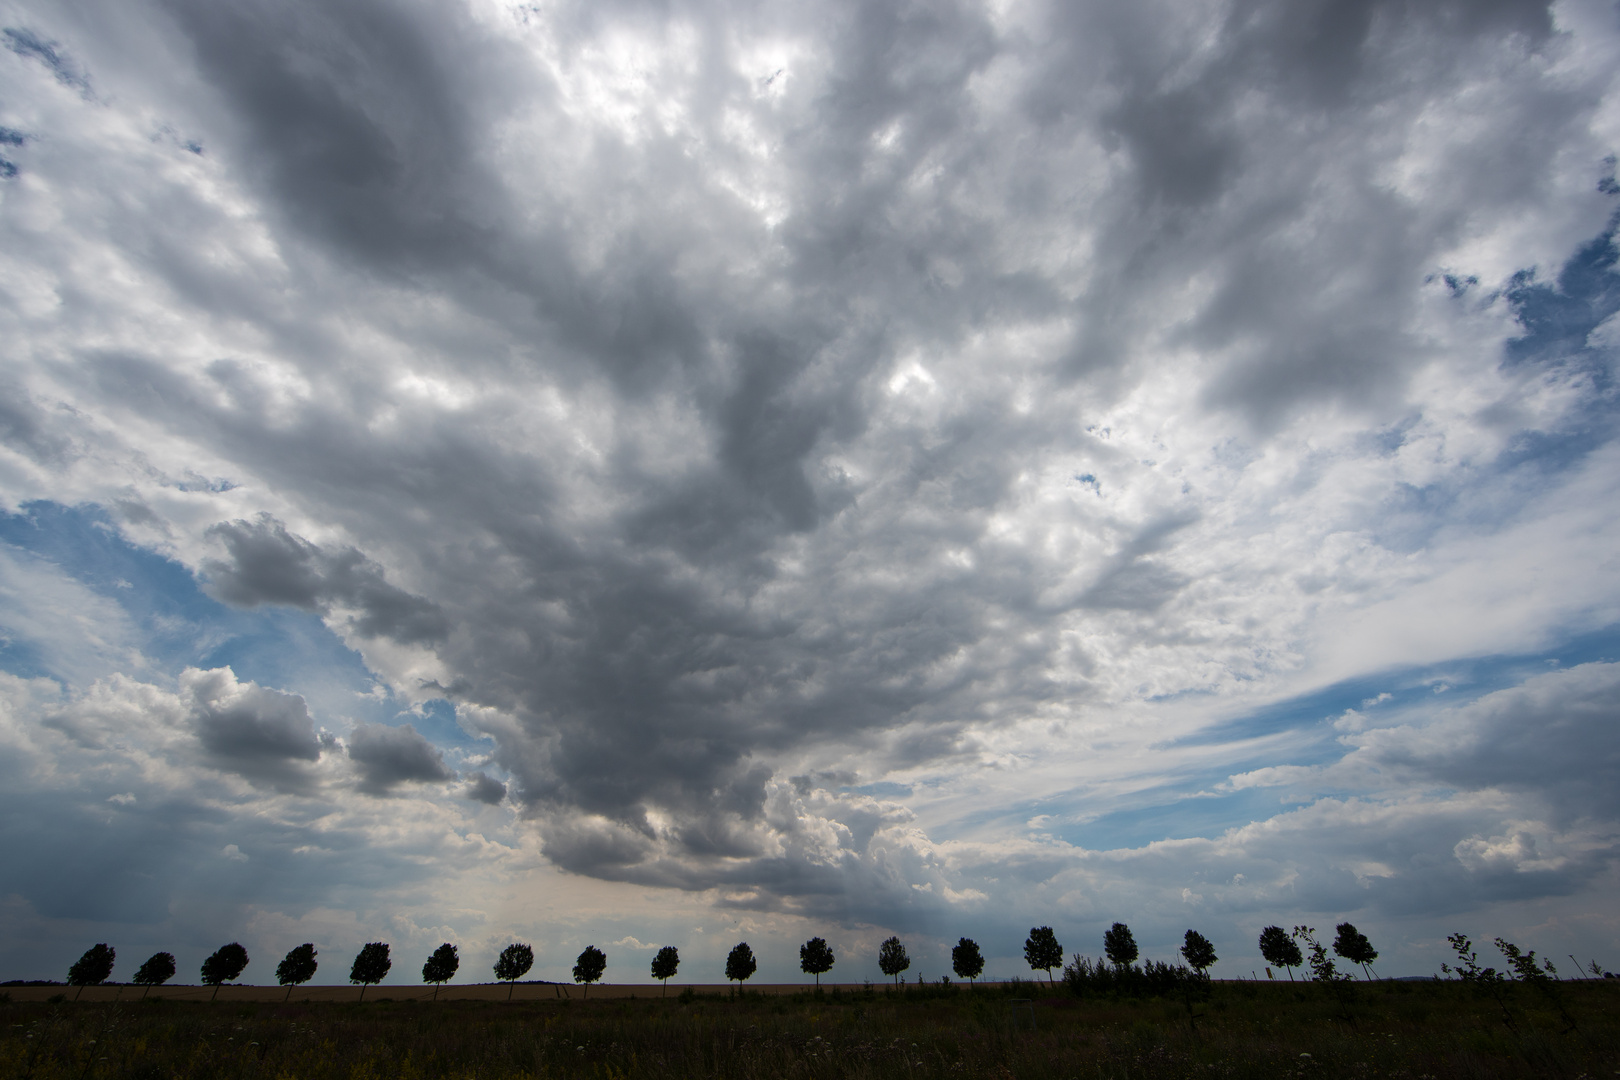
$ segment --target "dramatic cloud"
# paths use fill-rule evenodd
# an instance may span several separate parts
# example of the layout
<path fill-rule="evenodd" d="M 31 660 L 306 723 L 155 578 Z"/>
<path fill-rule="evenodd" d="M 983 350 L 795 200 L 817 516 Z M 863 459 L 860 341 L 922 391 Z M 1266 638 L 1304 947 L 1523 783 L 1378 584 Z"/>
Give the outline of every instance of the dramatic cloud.
<path fill-rule="evenodd" d="M 358 941 L 397 897 L 402 940 L 495 940 L 536 874 L 590 892 L 604 940 L 653 941 L 651 889 L 679 927 L 751 925 L 760 941 L 818 919 L 861 948 L 895 930 L 950 939 L 960 923 L 1001 935 L 1060 918 L 1090 929 L 1136 911 L 1144 942 L 1174 941 L 1190 915 L 1231 936 L 1310 911 L 1406 935 L 1390 954 L 1420 960 L 1441 919 L 1474 908 L 1620 942 L 1600 897 L 1617 872 L 1612 660 L 1620 626 L 1617 262 L 1620 28 L 1597 0 L 1409 4 L 1371 0 L 778 6 L 665 4 L 26 0 L 5 9 L 0 69 L 0 499 L 0 657 L 21 799 L 156 838 L 175 807 L 215 821 L 175 848 L 174 864 L 263 882 L 263 927 L 317 920 Z M 0 889 L 49 926 L 61 900 L 6 877 Z M 471 905 L 452 878 L 479 875 L 490 898 Z"/>
<path fill-rule="evenodd" d="M 407 781 L 441 781 L 455 779 L 455 773 L 445 765 L 442 752 L 438 751 L 409 724 L 397 728 L 376 724 L 363 724 L 355 728 L 350 737 L 347 749 L 348 755 L 358 766 L 363 778 L 363 789 L 376 794 L 384 793 L 396 784 Z"/>

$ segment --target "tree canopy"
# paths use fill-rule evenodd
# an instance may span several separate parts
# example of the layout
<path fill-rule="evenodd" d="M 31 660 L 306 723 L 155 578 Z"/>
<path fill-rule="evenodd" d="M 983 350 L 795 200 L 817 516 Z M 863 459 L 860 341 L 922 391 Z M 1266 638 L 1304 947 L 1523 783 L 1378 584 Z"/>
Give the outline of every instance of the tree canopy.
<path fill-rule="evenodd" d="M 167 952 L 158 952 L 143 963 L 137 971 L 132 981 L 137 985 L 145 987 L 160 986 L 175 975 L 177 969 L 174 956 Z"/>
<path fill-rule="evenodd" d="M 883 974 L 894 977 L 898 986 L 898 975 L 909 968 L 910 961 L 906 949 L 897 937 L 892 936 L 880 944 L 879 953 L 879 967 Z"/>
<path fill-rule="evenodd" d="M 1365 934 L 1360 933 L 1353 924 L 1346 922 L 1336 926 L 1337 935 L 1332 946 L 1335 953 L 1339 956 L 1362 967 L 1370 981 L 1370 964 L 1377 959 L 1379 954 Z"/>
<path fill-rule="evenodd" d="M 1184 943 L 1180 951 L 1189 966 L 1202 976 L 1218 959 L 1214 947 L 1210 941 L 1195 930 L 1189 929 L 1185 932 Z"/>
<path fill-rule="evenodd" d="M 1046 970 L 1052 983 L 1052 969 L 1063 967 L 1063 951 L 1052 928 L 1044 926 L 1032 928 L 1024 946 L 1026 960 L 1032 969 Z"/>
<path fill-rule="evenodd" d="M 1104 936 L 1104 951 L 1108 961 L 1116 967 L 1126 967 L 1134 963 L 1139 955 L 1138 947 L 1128 926 L 1121 922 L 1115 922 Z"/>
<path fill-rule="evenodd" d="M 1262 930 L 1258 942 L 1260 952 L 1268 964 L 1285 967 L 1292 982 L 1292 968 L 1303 964 L 1304 958 L 1298 944 L 1291 935 L 1280 926 L 1268 926 Z"/>
<path fill-rule="evenodd" d="M 79 987 L 99 985 L 110 977 L 116 958 L 116 949 L 104 943 L 98 943 L 89 949 L 70 967 L 67 978 L 68 984 Z"/>
<path fill-rule="evenodd" d="M 819 975 L 830 970 L 834 964 L 835 958 L 832 949 L 822 937 L 813 937 L 801 947 L 801 970 L 814 975 L 819 987 Z"/>
<path fill-rule="evenodd" d="M 250 961 L 245 948 L 238 943 L 233 942 L 220 947 L 203 962 L 200 973 L 202 982 L 215 988 L 213 997 L 217 997 L 219 987 L 224 983 L 233 981 L 239 977 Z"/>
<path fill-rule="evenodd" d="M 725 975 L 728 980 L 742 982 L 750 978 L 757 969 L 757 963 L 752 950 L 746 942 L 739 942 L 728 955 L 725 967 Z"/>
<path fill-rule="evenodd" d="M 984 970 L 984 961 L 979 946 L 975 941 L 962 937 L 952 951 L 953 972 L 960 978 L 975 980 Z"/>

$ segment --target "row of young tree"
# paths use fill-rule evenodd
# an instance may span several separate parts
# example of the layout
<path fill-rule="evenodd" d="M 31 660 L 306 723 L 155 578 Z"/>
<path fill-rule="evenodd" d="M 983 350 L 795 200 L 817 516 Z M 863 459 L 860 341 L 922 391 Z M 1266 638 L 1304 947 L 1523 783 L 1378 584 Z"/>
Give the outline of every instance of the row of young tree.
<path fill-rule="evenodd" d="M 233 942 L 219 948 L 201 964 L 201 982 L 216 989 L 239 978 L 251 961 L 243 945 Z M 389 943 L 374 942 L 364 945 L 351 964 L 349 982 L 361 986 L 361 1001 L 366 987 L 380 983 L 393 968 Z M 110 979 L 116 960 L 116 948 L 100 942 L 85 952 L 70 968 L 67 982 L 78 987 L 98 985 Z M 291 991 L 313 978 L 318 969 L 318 951 L 313 943 L 304 943 L 290 950 L 276 968 L 277 983 Z M 505 948 L 493 966 L 496 979 L 514 984 L 531 970 L 535 958 L 531 945 L 515 942 Z M 438 988 L 455 976 L 461 963 L 457 946 L 445 942 L 430 955 L 422 969 L 422 980 Z M 148 989 L 163 985 L 177 973 L 176 962 L 172 953 L 157 952 L 140 966 L 131 982 Z M 572 970 L 576 981 L 587 986 L 600 980 L 606 969 L 606 954 L 594 946 L 586 946 Z"/>
<path fill-rule="evenodd" d="M 234 941 L 213 952 L 201 965 L 201 982 L 216 988 L 239 978 L 250 962 L 245 947 Z M 374 942 L 364 945 L 351 964 L 349 980 L 364 989 L 383 980 L 393 967 L 389 943 Z M 97 985 L 110 979 L 117 950 L 99 942 L 70 967 L 68 983 L 76 986 Z M 277 981 L 289 991 L 313 978 L 319 966 L 315 944 L 305 942 L 289 951 L 276 968 Z M 1063 966 L 1063 949 L 1051 927 L 1032 928 L 1023 948 L 1031 969 L 1050 971 Z M 534 966 L 534 948 L 524 942 L 507 945 L 492 967 L 496 979 L 514 985 Z M 457 946 L 445 942 L 423 963 L 422 980 L 438 988 L 458 974 L 460 962 Z M 818 935 L 800 947 L 801 970 L 817 980 L 832 969 L 837 958 L 828 942 Z M 957 976 L 975 983 L 984 970 L 984 957 L 978 943 L 963 936 L 952 950 L 952 969 Z M 1124 923 L 1117 923 L 1103 936 L 1106 955 L 1115 967 L 1128 967 L 1138 958 L 1135 940 Z M 177 973 L 174 955 L 159 951 L 142 964 L 131 981 L 146 988 L 163 985 Z M 901 974 L 910 968 L 910 957 L 900 938 L 892 936 L 878 945 L 878 968 L 898 984 Z M 740 942 L 729 952 L 724 969 L 726 979 L 742 984 L 757 972 L 758 962 L 748 942 Z M 573 978 L 586 988 L 603 978 L 607 954 L 593 945 L 581 952 L 573 968 Z M 1217 960 L 1212 944 L 1196 931 L 1188 930 L 1181 953 L 1200 975 Z M 681 959 L 676 946 L 662 946 L 651 961 L 651 976 L 664 984 L 677 973 Z M 1272 962 L 1291 966 L 1301 963 L 1299 948 L 1289 939 L 1283 941 L 1293 952 L 1275 952 L 1276 944 L 1268 935 L 1282 932 L 1273 926 L 1261 935 L 1261 949 Z M 1341 942 L 1354 939 L 1354 927 L 1341 927 Z M 1374 950 L 1365 959 L 1377 958 Z"/>
<path fill-rule="evenodd" d="M 1139 950 L 1131 929 L 1117 921 L 1102 935 L 1105 961 L 1078 956 L 1065 967 L 1064 950 L 1051 926 L 1033 927 L 1024 944 L 1024 958 L 1032 970 L 1045 971 L 1051 983 L 1053 969 L 1062 968 L 1065 980 L 1075 989 L 1171 984 L 1190 978 L 1206 980 L 1218 957 L 1211 941 L 1195 930 L 1187 929 L 1180 951 L 1185 967 L 1150 961 L 1138 969 Z M 1259 935 L 1258 947 L 1267 964 L 1284 968 L 1292 981 L 1294 968 L 1308 965 L 1313 981 L 1335 982 L 1352 978 L 1339 970 L 1311 926 L 1298 925 L 1291 932 L 1268 925 Z M 213 952 L 201 965 L 201 982 L 216 988 L 239 978 L 250 962 L 245 948 L 234 941 Z M 86 951 L 69 969 L 68 983 L 79 987 L 102 984 L 111 977 L 117 951 L 103 942 Z M 1361 966 L 1368 980 L 1376 977 L 1370 965 L 1380 956 L 1366 935 L 1346 921 L 1338 925 L 1331 949 L 1337 957 Z M 364 945 L 351 964 L 349 981 L 364 988 L 381 982 L 393 967 L 388 943 L 374 942 Z M 291 991 L 314 977 L 319 966 L 315 944 L 305 942 L 289 951 L 276 968 L 277 981 Z M 495 979 L 509 983 L 509 995 L 534 964 L 534 950 L 528 943 L 510 943 L 493 964 Z M 422 967 L 422 981 L 438 988 L 458 974 L 460 962 L 457 946 L 445 942 L 431 954 Z M 800 947 L 801 970 L 818 980 L 836 964 L 833 950 L 825 939 L 814 936 Z M 979 944 L 964 936 L 952 950 L 952 971 L 960 978 L 975 982 L 986 966 Z M 141 965 L 131 982 L 147 988 L 163 985 L 177 973 L 174 955 L 159 951 Z M 901 939 L 891 936 L 878 946 L 878 968 L 897 983 L 912 962 Z M 605 975 L 607 955 L 592 944 L 579 953 L 571 974 L 586 990 Z M 748 942 L 739 942 L 727 956 L 723 974 L 730 981 L 743 984 L 757 972 L 758 962 Z M 651 960 L 651 976 L 665 985 L 679 970 L 680 956 L 676 946 L 663 946 Z"/>

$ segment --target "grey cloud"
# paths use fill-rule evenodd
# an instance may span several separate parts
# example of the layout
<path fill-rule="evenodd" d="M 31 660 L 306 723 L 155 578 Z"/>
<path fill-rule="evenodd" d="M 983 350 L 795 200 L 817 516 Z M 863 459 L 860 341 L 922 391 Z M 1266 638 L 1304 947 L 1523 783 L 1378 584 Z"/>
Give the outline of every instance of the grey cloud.
<path fill-rule="evenodd" d="M 17 383 L 9 381 L 0 385 L 0 441 L 42 464 L 58 464 L 71 454 L 71 439 L 59 430 L 45 409 Z"/>
<path fill-rule="evenodd" d="M 245 478 L 235 508 L 265 489 L 358 545 L 325 549 L 265 515 L 212 528 L 226 556 L 201 565 L 222 601 L 347 612 L 368 662 L 415 693 L 425 676 L 393 658 L 382 637 L 427 647 L 446 696 L 487 720 L 495 760 L 559 866 L 605 877 L 744 892 L 766 909 L 806 894 L 833 911 L 854 885 L 869 905 L 918 901 L 897 866 L 927 865 L 870 805 L 773 810 L 778 785 L 813 800 L 809 756 L 835 755 L 842 784 L 971 758 L 969 733 L 1108 703 L 1111 679 L 1175 692 L 1278 668 L 1298 627 L 1245 605 L 1254 580 L 1223 582 L 1189 547 L 1274 525 L 1212 520 L 1256 511 L 1225 495 L 1273 434 L 1311 411 L 1413 414 L 1408 378 L 1431 359 L 1416 281 L 1499 217 L 1544 204 L 1560 163 L 1586 152 L 1597 89 L 1542 76 L 1546 5 L 1359 3 L 1021 6 L 833 4 L 811 18 L 768 8 L 553 9 L 544 27 L 490 29 L 448 5 L 173 2 L 153 25 L 179 28 L 197 105 L 184 119 L 265 232 L 245 238 L 229 213 L 170 212 L 209 231 L 134 244 L 198 326 L 248 324 L 261 361 L 177 362 L 151 341 L 72 339 L 85 408 L 134 433 L 152 427 Z M 676 25 L 698 39 L 650 105 L 591 115 L 575 64 L 617 20 L 661 43 Z M 1427 146 L 1419 118 L 1467 98 L 1484 80 L 1505 102 L 1472 144 L 1436 152 L 1432 191 L 1393 191 L 1407 140 Z M 360 727 L 348 747 L 369 791 L 452 774 L 414 730 Z M 1114 406 L 1185 386 L 1189 416 L 1138 415 L 1130 452 L 1085 431 Z M 1221 469 L 1143 461 L 1178 425 L 1234 444 Z M 803 45 L 774 98 L 733 48 L 747 39 Z M 1044 491 L 1043 475 L 1106 474 L 1106 490 L 1067 504 Z M 1192 583 L 1229 594 L 1193 635 L 1175 612 Z M 194 253 L 262 246 L 276 255 L 235 270 Z M 556 65 L 534 63 L 525 34 L 552 35 Z M 462 792 L 492 802 L 499 783 L 475 773 Z M 811 851 L 811 823 L 842 841 Z M 237 338 L 202 356 L 245 353 Z"/>
<path fill-rule="evenodd" d="M 359 767 L 362 779 L 362 789 L 372 794 L 384 794 L 401 782 L 429 782 L 453 780 L 456 774 L 444 762 L 443 753 L 424 738 L 409 724 L 397 727 L 380 724 L 359 724 L 351 734 L 347 746 L 348 757 Z"/>
<path fill-rule="evenodd" d="M 180 680 L 191 707 L 190 721 L 203 747 L 215 760 L 251 779 L 299 789 L 307 785 L 307 775 L 299 764 L 318 761 L 323 749 L 303 697 L 247 682 L 239 682 L 229 667 L 205 671 L 190 668 Z"/>
<path fill-rule="evenodd" d="M 351 626 L 363 638 L 386 636 L 407 644 L 441 640 L 449 631 L 446 618 L 436 605 L 387 583 L 382 568 L 351 547 L 330 553 L 287 531 L 282 523 L 262 513 L 256 520 L 221 523 L 210 528 L 209 535 L 223 542 L 230 559 L 204 562 L 215 596 L 228 603 L 248 607 L 264 604 L 283 604 L 314 611 L 338 604 L 359 610 Z"/>
<path fill-rule="evenodd" d="M 505 800 L 507 793 L 506 784 L 480 771 L 474 771 L 466 775 L 467 784 L 464 793 L 465 798 L 491 805 L 498 805 Z"/>
<path fill-rule="evenodd" d="M 1351 737 L 1360 748 L 1356 757 L 1375 767 L 1466 790 L 1498 788 L 1528 795 L 1560 828 L 1585 819 L 1620 827 L 1620 664 L 1592 663 L 1535 676 L 1518 686 L 1492 693 L 1423 725 L 1376 729 Z"/>
<path fill-rule="evenodd" d="M 90 93 L 89 79 L 71 58 L 59 50 L 58 44 L 43 38 L 34 31 L 26 27 L 12 28 L 8 27 L 3 30 L 7 48 L 20 56 L 36 59 L 50 70 L 59 82 L 77 89 L 87 97 Z"/>

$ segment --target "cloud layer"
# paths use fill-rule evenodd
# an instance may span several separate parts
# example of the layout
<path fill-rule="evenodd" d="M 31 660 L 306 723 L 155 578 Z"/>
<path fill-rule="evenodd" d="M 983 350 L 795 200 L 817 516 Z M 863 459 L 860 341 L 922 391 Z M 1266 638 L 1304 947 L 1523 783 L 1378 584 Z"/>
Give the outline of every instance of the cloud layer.
<path fill-rule="evenodd" d="M 174 858 L 259 866 L 336 833 L 377 843 L 375 868 L 291 870 L 320 905 L 354 913 L 361 881 L 430 910 L 409 868 L 441 860 L 461 873 L 561 872 L 686 895 L 715 913 L 946 934 L 950 920 L 1101 922 L 1128 908 L 1171 927 L 1191 909 L 1240 931 L 1278 905 L 1414 920 L 1477 904 L 1583 903 L 1615 870 L 1610 656 L 1529 670 L 1620 624 L 1615 528 L 1615 230 L 1620 34 L 1601 3 L 1494 3 L 836 4 L 805 14 L 745 5 L 95 2 L 5 6 L 0 268 L 0 490 L 14 518 L 3 565 L 12 739 L 41 765 L 30 796 L 127 817 L 206 776 L 227 819 L 280 822 L 261 842 L 210 835 Z M 67 551 L 27 539 L 56 507 L 80 507 L 131 549 L 171 561 L 162 614 Z M 306 658 L 262 675 L 292 635 L 219 639 L 210 603 L 260 621 L 305 612 L 362 659 L 371 685 L 341 692 Z M 74 589 L 103 607 L 96 648 L 70 647 Z M 144 763 L 140 790 L 105 750 L 126 741 Z M 60 901 L 6 882 L 45 919 Z"/>

